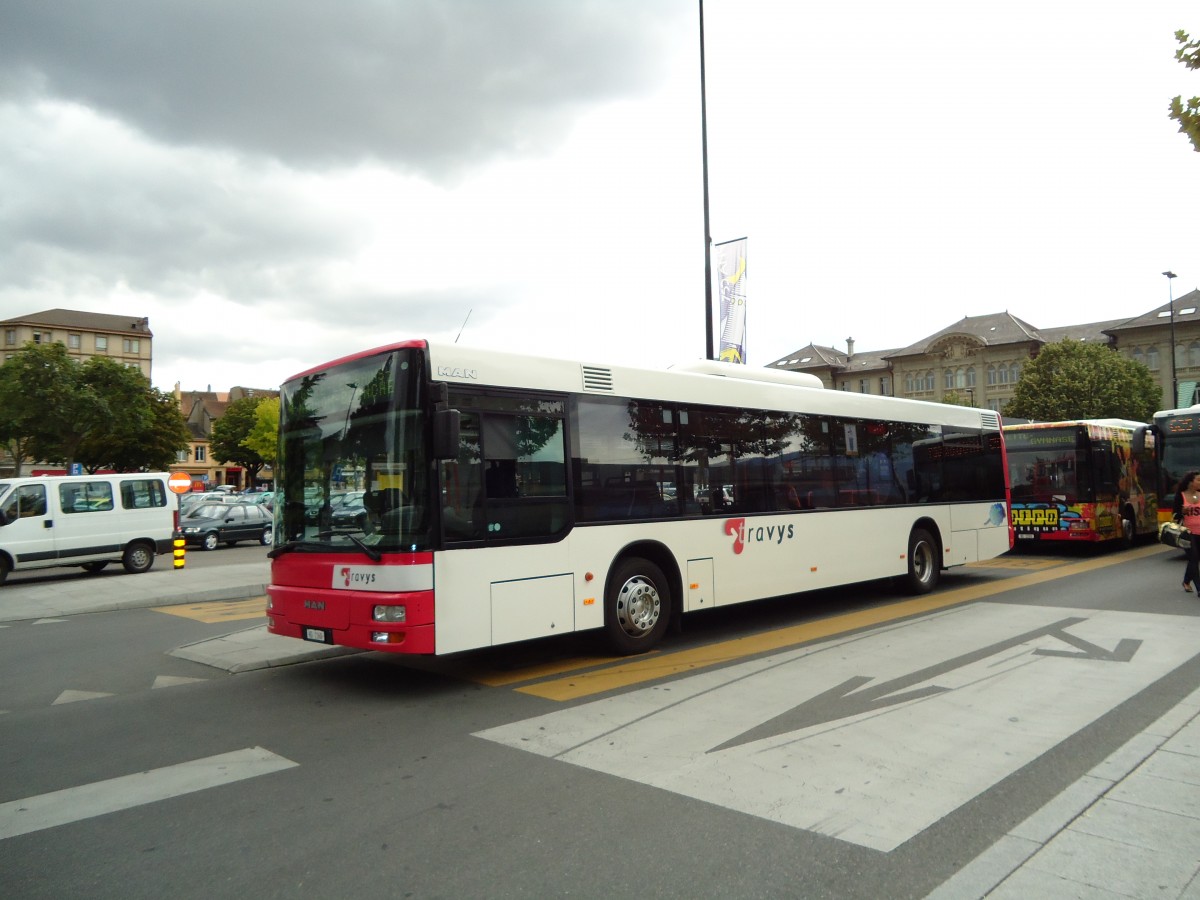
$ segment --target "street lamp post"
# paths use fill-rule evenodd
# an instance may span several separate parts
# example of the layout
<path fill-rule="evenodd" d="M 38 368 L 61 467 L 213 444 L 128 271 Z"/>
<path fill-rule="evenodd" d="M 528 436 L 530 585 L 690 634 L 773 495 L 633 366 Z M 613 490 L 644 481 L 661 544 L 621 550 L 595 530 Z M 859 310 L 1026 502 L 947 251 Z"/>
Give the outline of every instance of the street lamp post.
<path fill-rule="evenodd" d="M 1171 352 L 1170 351 L 1171 367 L 1172 389 L 1171 401 L 1168 407 L 1175 408 L 1178 404 L 1178 386 L 1176 364 L 1176 352 L 1175 321 L 1173 297 L 1173 286 L 1172 281 L 1177 275 L 1168 269 L 1162 273 L 1168 279 L 1169 293 L 1169 313 Z"/>

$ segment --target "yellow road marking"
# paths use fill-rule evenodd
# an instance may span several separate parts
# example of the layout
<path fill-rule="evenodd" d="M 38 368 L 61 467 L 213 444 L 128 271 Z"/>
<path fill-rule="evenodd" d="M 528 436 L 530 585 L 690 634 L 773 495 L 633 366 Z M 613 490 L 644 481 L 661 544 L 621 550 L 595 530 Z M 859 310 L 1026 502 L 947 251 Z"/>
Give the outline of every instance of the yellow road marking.
<path fill-rule="evenodd" d="M 1071 561 L 1065 558 L 1053 557 L 1013 557 L 1008 556 L 990 560 L 967 564 L 966 568 L 1005 569 L 1024 570 L 1028 571 L 1045 569 L 1067 564 Z"/>
<path fill-rule="evenodd" d="M 152 608 L 156 611 L 211 624 L 229 621 L 266 617 L 266 600 L 265 595 L 253 598 L 239 601 L 218 601 L 187 605 L 167 606 Z"/>
<path fill-rule="evenodd" d="M 588 668 L 624 661 L 627 657 L 608 657 L 583 657 L 525 667 L 519 669 L 500 671 L 494 670 L 480 671 L 470 676 L 470 680 L 492 687 L 506 686 Z M 657 654 L 661 651 L 651 651 L 650 655 Z"/>
<path fill-rule="evenodd" d="M 899 603 L 842 615 L 674 653 L 664 653 L 654 658 L 643 658 L 620 665 L 517 688 L 521 692 L 557 701 L 572 700 L 685 672 L 698 670 L 769 651 L 778 650 L 911 616 L 922 614 L 1106 567 L 1122 562 L 1165 552 L 1167 548 L 1156 545 L 1101 558 L 1060 566 L 1054 569 L 939 593 Z"/>

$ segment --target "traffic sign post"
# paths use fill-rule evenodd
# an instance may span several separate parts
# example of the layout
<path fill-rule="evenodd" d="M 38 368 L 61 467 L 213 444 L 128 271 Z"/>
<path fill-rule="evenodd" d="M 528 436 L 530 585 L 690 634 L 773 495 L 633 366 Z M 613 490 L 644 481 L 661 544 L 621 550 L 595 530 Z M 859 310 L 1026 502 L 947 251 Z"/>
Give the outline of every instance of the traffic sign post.
<path fill-rule="evenodd" d="M 190 492 L 192 485 L 192 480 L 189 474 L 182 472 L 174 472 L 168 476 L 168 488 L 177 495 L 176 529 L 173 535 L 173 566 L 175 571 L 183 568 L 185 564 L 186 546 L 183 534 L 179 527 L 179 522 L 181 499 L 183 494 Z"/>

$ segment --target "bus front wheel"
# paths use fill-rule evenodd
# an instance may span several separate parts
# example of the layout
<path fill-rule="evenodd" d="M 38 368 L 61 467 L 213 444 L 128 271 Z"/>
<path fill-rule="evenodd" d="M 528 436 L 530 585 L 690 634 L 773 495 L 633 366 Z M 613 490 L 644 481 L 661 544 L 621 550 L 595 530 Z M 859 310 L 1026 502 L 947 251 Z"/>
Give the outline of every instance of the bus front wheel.
<path fill-rule="evenodd" d="M 940 562 L 937 542 L 927 529 L 915 527 L 910 535 L 907 560 L 908 569 L 904 585 L 911 594 L 924 594 L 930 592 L 936 587 L 940 577 Z"/>
<path fill-rule="evenodd" d="M 671 610 L 670 589 L 666 578 L 660 568 L 647 560 L 634 557 L 622 561 L 611 573 L 606 591 L 605 606 L 605 628 L 610 642 L 620 654 L 629 655 L 647 652 L 657 644 L 667 629 Z"/>

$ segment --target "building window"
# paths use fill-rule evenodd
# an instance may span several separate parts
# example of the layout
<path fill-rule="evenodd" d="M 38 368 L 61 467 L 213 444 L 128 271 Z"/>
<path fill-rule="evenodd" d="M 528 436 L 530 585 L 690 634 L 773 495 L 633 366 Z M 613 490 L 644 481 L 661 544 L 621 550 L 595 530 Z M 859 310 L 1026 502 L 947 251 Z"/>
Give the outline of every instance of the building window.
<path fill-rule="evenodd" d="M 913 372 L 906 372 L 904 380 L 904 389 L 906 394 L 911 394 L 915 392 L 915 386 Z"/>
<path fill-rule="evenodd" d="M 1009 370 L 1010 383 L 1015 384 L 1019 381 L 1021 371 L 1021 367 L 1020 363 L 1013 363 Z"/>
<path fill-rule="evenodd" d="M 108 346 L 108 336 L 98 335 L 95 338 L 95 348 L 97 352 L 107 352 Z"/>
<path fill-rule="evenodd" d="M 47 343 L 48 341 L 49 343 L 50 335 L 48 334 L 43 335 L 42 332 L 34 331 L 32 335 L 32 339 L 33 343 L 38 344 L 43 343 L 43 337 L 45 337 Z"/>
<path fill-rule="evenodd" d="M 1145 358 L 1143 353 L 1140 347 L 1138 348 L 1134 348 L 1131 355 L 1133 360 L 1139 363 L 1145 364 Z"/>
<path fill-rule="evenodd" d="M 935 374 L 933 370 L 929 370 L 926 374 L 925 383 L 925 390 L 930 392 L 934 391 L 936 387 Z"/>
<path fill-rule="evenodd" d="M 195 449 L 194 457 L 196 462 L 203 462 L 207 460 L 206 447 L 199 444 Z"/>
<path fill-rule="evenodd" d="M 1187 365 L 1190 367 L 1200 367 L 1200 343 L 1194 342 L 1188 345 L 1187 354 Z"/>
<path fill-rule="evenodd" d="M 865 394 L 870 392 L 869 379 L 865 378 L 860 379 L 860 383 L 859 392 Z"/>
<path fill-rule="evenodd" d="M 973 366 L 966 369 L 966 386 L 972 388 L 976 387 L 976 373 Z"/>
<path fill-rule="evenodd" d="M 5 336 L 5 344 L 9 346 L 15 346 L 17 342 L 17 333 L 15 329 L 6 329 Z"/>
<path fill-rule="evenodd" d="M 994 365 L 989 364 L 987 368 L 987 385 L 992 386 L 996 385 L 996 371 Z"/>
<path fill-rule="evenodd" d="M 943 375 L 943 387 L 948 390 L 954 388 L 955 384 L 955 378 L 953 370 L 949 369 L 945 369 Z"/>
<path fill-rule="evenodd" d="M 72 334 L 68 333 L 68 345 L 70 349 L 79 350 L 81 346 L 81 338 L 79 334 Z"/>
<path fill-rule="evenodd" d="M 140 340 L 135 338 L 131 339 L 127 338 L 123 340 L 123 352 L 128 353 L 136 353 L 140 352 Z"/>
<path fill-rule="evenodd" d="M 880 378 L 879 382 L 880 386 L 880 394 L 884 396 L 889 396 L 891 393 L 890 379 L 886 376 Z"/>
<path fill-rule="evenodd" d="M 1147 349 L 1145 363 L 1151 371 L 1158 371 L 1159 367 L 1159 353 L 1156 346 L 1153 346 Z"/>
<path fill-rule="evenodd" d="M 1007 385 L 1009 382 L 1009 369 L 1007 364 L 1002 363 L 997 368 L 997 383 L 1000 385 Z"/>

